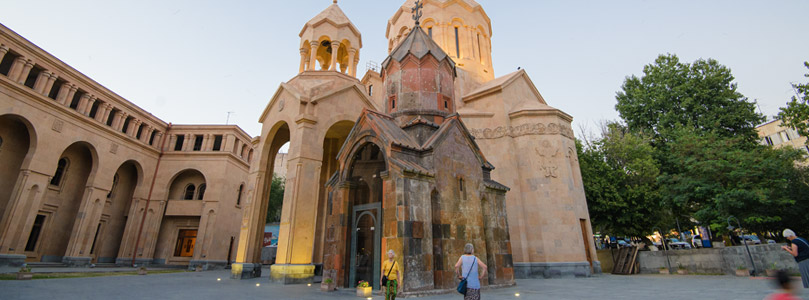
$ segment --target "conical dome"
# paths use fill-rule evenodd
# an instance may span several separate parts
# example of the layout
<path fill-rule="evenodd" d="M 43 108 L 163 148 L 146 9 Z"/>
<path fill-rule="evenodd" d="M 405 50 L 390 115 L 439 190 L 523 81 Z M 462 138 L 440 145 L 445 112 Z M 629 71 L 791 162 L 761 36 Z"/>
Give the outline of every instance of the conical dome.
<path fill-rule="evenodd" d="M 306 23 L 299 34 L 301 42 L 299 51 L 301 55 L 300 72 L 308 71 L 323 70 L 335 71 L 345 73 L 351 76 L 356 76 L 356 69 L 359 59 L 359 51 L 362 47 L 362 41 L 361 34 L 357 28 L 340 8 L 335 2 Z"/>
<path fill-rule="evenodd" d="M 390 63 L 393 60 L 400 62 L 409 54 L 413 54 L 416 58 L 421 59 L 428 54 L 432 54 L 438 62 L 447 59 L 454 70 L 455 64 L 441 48 L 441 47 L 432 40 L 420 27 L 416 27 L 416 29 L 410 32 L 406 38 L 392 51 L 382 64 L 382 68 L 386 68 Z"/>

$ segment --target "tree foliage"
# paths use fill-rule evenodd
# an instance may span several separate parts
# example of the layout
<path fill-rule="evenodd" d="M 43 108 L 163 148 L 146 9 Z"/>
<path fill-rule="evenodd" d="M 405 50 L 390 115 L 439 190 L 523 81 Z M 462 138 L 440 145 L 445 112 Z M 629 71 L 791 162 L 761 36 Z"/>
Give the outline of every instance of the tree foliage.
<path fill-rule="evenodd" d="M 268 210 L 266 218 L 266 223 L 280 222 L 283 200 L 285 185 L 285 178 L 281 177 L 274 173 L 272 178 L 269 196 L 269 201 Z"/>
<path fill-rule="evenodd" d="M 763 116 L 755 112 L 755 104 L 739 93 L 730 69 L 711 59 L 699 59 L 692 63 L 682 63 L 675 54 L 659 55 L 654 64 L 645 66 L 641 77 L 632 76 L 627 77 L 616 97 L 617 101 L 616 109 L 631 131 L 652 133 L 663 144 L 668 138 L 666 132 L 680 126 L 686 126 L 705 133 L 713 132 L 722 137 L 742 136 L 752 142 L 758 138 L 754 127 L 764 120 Z"/>
<path fill-rule="evenodd" d="M 726 225 L 726 220 L 731 214 L 739 218 L 746 227 L 760 231 L 767 229 L 776 229 L 783 221 L 783 214 L 797 202 L 789 192 L 796 184 L 795 162 L 802 159 L 801 152 L 791 148 L 773 149 L 772 147 L 749 143 L 742 137 L 723 137 L 718 134 L 697 132 L 692 128 L 681 128 L 673 130 L 665 158 L 670 170 L 659 177 L 663 204 L 678 212 L 682 212 L 706 225 L 710 224 L 713 231 L 723 231 Z"/>
<path fill-rule="evenodd" d="M 649 143 L 649 139 L 631 132 L 619 123 L 611 123 L 606 125 L 600 138 L 591 142 L 585 147 L 577 140 L 577 147 L 581 170 L 592 224 L 597 230 L 617 235 L 639 236 L 650 233 L 661 215 L 659 196 L 656 179 L 660 172 L 654 157 L 654 149 Z"/>
<path fill-rule="evenodd" d="M 782 107 L 777 117 L 778 119 L 782 120 L 783 126 L 788 127 L 795 128 L 801 136 L 809 136 L 809 82 L 802 84 L 792 84 L 792 85 L 796 92 L 796 96 L 793 96 L 790 101 L 786 103 L 786 107 Z M 809 62 L 804 62 L 804 66 L 809 70 Z M 809 77 L 809 72 L 803 76 Z"/>

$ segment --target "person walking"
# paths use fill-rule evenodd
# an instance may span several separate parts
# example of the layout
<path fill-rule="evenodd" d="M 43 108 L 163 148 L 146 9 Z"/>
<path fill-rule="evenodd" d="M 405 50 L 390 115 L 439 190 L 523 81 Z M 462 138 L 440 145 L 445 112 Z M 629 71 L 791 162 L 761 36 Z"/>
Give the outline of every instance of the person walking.
<path fill-rule="evenodd" d="M 398 280 L 400 276 L 399 268 L 394 259 L 395 257 L 395 252 L 392 250 L 387 251 L 388 259 L 383 262 L 382 267 L 382 271 L 380 281 L 380 286 L 385 287 L 385 300 L 395 300 L 396 296 L 398 292 Z"/>
<path fill-rule="evenodd" d="M 795 292 L 792 287 L 791 281 L 792 281 L 788 273 L 783 270 L 779 270 L 774 278 L 776 286 L 778 290 L 774 293 L 770 294 L 765 300 L 799 300 L 799 298 L 795 296 Z"/>
<path fill-rule="evenodd" d="M 486 264 L 480 261 L 474 254 L 474 247 L 471 243 L 467 243 L 464 248 L 464 254 L 460 257 L 455 266 L 455 273 L 460 280 L 467 279 L 467 292 L 464 296 L 464 300 L 481 300 L 480 291 L 481 286 L 480 284 L 480 280 L 487 276 L 487 268 Z M 482 272 L 477 271 L 480 268 Z"/>
<path fill-rule="evenodd" d="M 801 277 L 804 288 L 809 288 L 809 243 L 806 239 L 797 237 L 793 230 L 788 229 L 783 230 L 783 236 L 791 242 L 791 246 L 782 246 L 781 248 L 791 254 L 795 259 L 798 264 Z"/>

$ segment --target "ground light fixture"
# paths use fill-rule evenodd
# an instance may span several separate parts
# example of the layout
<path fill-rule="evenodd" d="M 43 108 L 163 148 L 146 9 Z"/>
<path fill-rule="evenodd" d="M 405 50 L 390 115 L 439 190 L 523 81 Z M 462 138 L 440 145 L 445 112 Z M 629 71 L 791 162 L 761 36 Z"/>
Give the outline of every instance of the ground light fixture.
<path fill-rule="evenodd" d="M 515 293 L 514 296 L 516 297 L 520 297 L 520 293 Z"/>
<path fill-rule="evenodd" d="M 217 281 L 221 281 L 221 278 L 217 278 Z"/>
<path fill-rule="evenodd" d="M 308 283 L 307 286 L 310 287 L 311 287 L 311 283 Z"/>
<path fill-rule="evenodd" d="M 731 219 L 735 219 L 739 228 L 741 236 L 741 241 L 744 245 L 746 249 L 748 256 L 752 266 L 752 271 L 751 275 L 756 275 L 757 273 L 756 267 L 749 249 L 749 247 L 746 241 L 744 236 L 742 227 L 740 223 L 739 219 L 731 215 L 731 216 L 728 217 L 727 221 L 728 225 L 727 229 L 731 232 L 734 228 L 734 227 L 731 223 Z"/>
<path fill-rule="evenodd" d="M 256 286 L 259 287 L 260 285 L 260 283 L 256 283 Z"/>

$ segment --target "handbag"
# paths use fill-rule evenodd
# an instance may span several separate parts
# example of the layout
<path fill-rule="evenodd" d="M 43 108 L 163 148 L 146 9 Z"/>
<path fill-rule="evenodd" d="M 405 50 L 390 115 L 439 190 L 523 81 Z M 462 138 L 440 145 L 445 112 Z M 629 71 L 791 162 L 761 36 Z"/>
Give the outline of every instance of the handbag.
<path fill-rule="evenodd" d="M 396 263 L 396 261 L 394 261 L 389 270 L 388 274 L 382 277 L 381 282 L 382 286 L 387 286 L 388 278 L 388 277 L 392 271 L 392 270 Z"/>
<path fill-rule="evenodd" d="M 460 281 L 456 290 L 461 294 L 465 295 L 466 297 L 467 289 L 467 278 L 471 272 L 472 268 L 475 266 L 476 260 L 476 256 L 471 266 L 470 267 L 469 271 L 467 272 L 467 276 L 463 277 L 464 278 Z"/>

